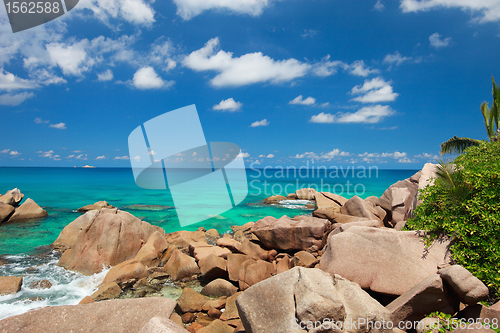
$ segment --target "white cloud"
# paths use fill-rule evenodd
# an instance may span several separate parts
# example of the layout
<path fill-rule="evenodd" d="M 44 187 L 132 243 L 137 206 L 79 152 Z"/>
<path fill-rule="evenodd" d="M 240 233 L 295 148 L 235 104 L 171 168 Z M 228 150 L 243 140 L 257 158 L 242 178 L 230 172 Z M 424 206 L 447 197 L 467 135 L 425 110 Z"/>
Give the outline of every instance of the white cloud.
<path fill-rule="evenodd" d="M 25 101 L 27 99 L 32 98 L 36 95 L 35 94 L 31 92 L 21 92 L 23 93 L 15 94 L 8 94 L 0 95 L 0 105 L 11 106 L 15 106 L 19 105 Z"/>
<path fill-rule="evenodd" d="M 259 52 L 245 54 L 240 57 L 233 57 L 233 52 L 226 52 L 222 50 L 217 51 L 219 43 L 219 38 L 213 38 L 206 43 L 204 47 L 191 53 L 183 59 L 183 65 L 195 71 L 214 71 L 219 73 L 210 82 L 214 87 L 239 86 L 265 82 L 278 83 L 287 82 L 306 75 L 311 66 L 295 59 L 281 60 L 277 61 Z"/>
<path fill-rule="evenodd" d="M 173 81 L 164 81 L 155 71 L 151 66 L 141 68 L 134 74 L 133 79 L 133 85 L 137 88 L 142 90 L 149 89 L 155 89 L 166 88 L 170 87 L 173 83 Z"/>
<path fill-rule="evenodd" d="M 363 60 L 359 60 L 354 62 L 350 65 L 345 68 L 347 69 L 349 73 L 353 75 L 365 77 L 371 74 L 381 73 L 380 72 L 380 70 L 376 69 L 370 69 L 370 67 L 365 66 L 364 62 Z"/>
<path fill-rule="evenodd" d="M 260 121 L 257 121 L 251 124 L 250 127 L 269 126 L 267 125 L 271 124 L 266 120 L 268 119 L 264 119 Z"/>
<path fill-rule="evenodd" d="M 304 100 L 302 95 L 299 95 L 294 99 L 288 102 L 290 103 L 289 104 L 309 105 L 311 105 L 315 104 L 316 100 L 312 97 L 308 97 L 305 99 Z"/>
<path fill-rule="evenodd" d="M 10 151 L 10 149 L 5 149 L 1 151 L 0 152 L 0 153 L 5 154 L 9 153 Z"/>
<path fill-rule="evenodd" d="M 36 152 L 40 154 L 40 157 L 51 158 L 53 157 L 54 151 L 52 150 L 50 150 L 45 152 L 41 151 Z"/>
<path fill-rule="evenodd" d="M 385 8 L 384 4 L 379 0 L 377 0 L 376 4 L 374 5 L 374 9 L 379 11 L 383 11 Z"/>
<path fill-rule="evenodd" d="M 245 158 L 250 157 L 250 154 L 246 152 L 243 152 L 239 153 L 237 157 L 241 158 Z"/>
<path fill-rule="evenodd" d="M 268 158 L 273 158 L 276 156 L 273 154 L 269 154 L 265 157 Z"/>
<path fill-rule="evenodd" d="M 88 39 L 84 39 L 71 45 L 68 45 L 64 43 L 51 43 L 46 45 L 46 49 L 49 55 L 51 63 L 60 67 L 64 75 L 72 75 L 79 76 L 84 72 L 88 71 L 94 63 L 93 59 L 89 58 L 85 49 L 90 45 Z"/>
<path fill-rule="evenodd" d="M 429 160 L 436 160 L 440 159 L 440 156 L 436 155 L 438 154 L 427 153 L 424 153 L 413 156 L 416 158 L 419 158 Z"/>
<path fill-rule="evenodd" d="M 438 8 L 459 8 L 464 11 L 468 11 L 478 15 L 478 16 L 474 18 L 474 21 L 482 23 L 496 21 L 500 20 L 500 3 L 496 0 L 401 0 L 400 7 L 404 13 L 409 12 L 425 11 Z"/>
<path fill-rule="evenodd" d="M 62 122 L 55 124 L 48 125 L 52 128 L 60 129 L 62 130 L 67 129 L 66 124 Z"/>
<path fill-rule="evenodd" d="M 37 83 L 30 80 L 22 79 L 18 77 L 11 73 L 7 72 L 2 68 L 0 68 L 0 90 L 4 90 L 27 89 L 31 89 L 39 87 Z"/>
<path fill-rule="evenodd" d="M 226 100 L 222 100 L 220 103 L 213 106 L 213 110 L 224 111 L 228 111 L 232 112 L 237 111 L 241 108 L 243 104 L 241 102 L 237 102 L 232 98 L 230 98 Z"/>
<path fill-rule="evenodd" d="M 325 153 L 319 153 L 319 154 L 312 152 L 306 152 L 302 154 L 296 154 L 295 156 L 291 156 L 291 158 L 304 159 L 313 159 L 318 160 L 323 159 L 328 161 L 336 158 L 343 157 L 347 157 L 351 155 L 349 152 L 346 152 L 339 149 L 333 149 L 332 151 Z"/>
<path fill-rule="evenodd" d="M 115 19 L 119 18 L 133 24 L 145 26 L 151 26 L 153 22 L 155 22 L 154 16 L 155 12 L 145 1 L 139 0 L 81 0 L 75 10 L 90 9 L 96 17 L 109 26 L 113 26 L 108 22 L 111 18 Z"/>
<path fill-rule="evenodd" d="M 10 155 L 14 157 L 19 155 L 22 154 L 17 151 L 10 151 L 9 154 Z"/>
<path fill-rule="evenodd" d="M 111 70 L 109 69 L 104 72 L 100 73 L 97 73 L 98 79 L 98 81 L 109 81 L 113 79 L 113 74 Z"/>
<path fill-rule="evenodd" d="M 214 10 L 230 12 L 240 14 L 247 14 L 253 16 L 259 16 L 263 11 L 263 9 L 269 5 L 269 0 L 173 0 L 177 7 L 177 15 L 181 16 L 184 20 L 188 20 L 195 16 L 196 16 L 207 10 Z"/>
<path fill-rule="evenodd" d="M 117 160 L 128 160 L 130 159 L 129 156 L 118 156 L 113 159 Z"/>
<path fill-rule="evenodd" d="M 100 156 L 99 156 L 95 159 L 97 160 L 101 160 L 106 159 L 106 156 L 102 155 Z"/>
<path fill-rule="evenodd" d="M 77 156 L 76 155 L 75 159 L 86 160 L 87 160 L 87 154 L 81 154 Z"/>
<path fill-rule="evenodd" d="M 332 123 L 336 122 L 336 116 L 332 115 L 333 114 L 327 113 L 321 112 L 321 113 L 317 115 L 313 115 L 310 120 L 310 122 L 315 123 Z"/>
<path fill-rule="evenodd" d="M 37 124 L 48 124 L 49 122 L 48 120 L 44 120 L 39 117 L 38 117 L 34 119 L 34 122 Z"/>
<path fill-rule="evenodd" d="M 412 57 L 405 57 L 401 55 L 397 50 L 394 54 L 387 54 L 384 59 L 383 62 L 384 63 L 398 66 L 404 63 L 412 60 Z"/>
<path fill-rule="evenodd" d="M 323 112 L 317 115 L 311 116 L 310 122 L 315 123 L 376 123 L 380 122 L 383 118 L 394 114 L 394 112 L 389 106 L 376 105 L 372 106 L 364 107 L 353 113 L 348 112 L 344 113 L 340 112 L 334 115 L 329 113 L 325 113 Z"/>
<path fill-rule="evenodd" d="M 160 38 L 154 42 L 151 47 L 151 51 L 149 55 L 149 61 L 154 64 L 160 67 L 165 71 L 168 71 L 176 67 L 177 63 L 172 57 L 172 53 L 176 50 L 170 40 L 164 40 L 164 38 Z"/>
<path fill-rule="evenodd" d="M 381 102 L 394 101 L 399 94 L 393 92 L 393 89 L 390 82 L 386 82 L 383 78 L 379 77 L 370 80 L 365 80 L 363 85 L 356 86 L 351 90 L 351 94 L 355 94 L 362 95 L 351 99 L 354 101 L 365 103 L 374 103 Z"/>
<path fill-rule="evenodd" d="M 450 45 L 452 41 L 452 38 L 450 37 L 446 37 L 448 38 L 441 39 L 442 36 L 438 33 L 436 32 L 429 37 L 429 41 L 431 46 L 437 49 L 440 48 L 446 47 Z"/>

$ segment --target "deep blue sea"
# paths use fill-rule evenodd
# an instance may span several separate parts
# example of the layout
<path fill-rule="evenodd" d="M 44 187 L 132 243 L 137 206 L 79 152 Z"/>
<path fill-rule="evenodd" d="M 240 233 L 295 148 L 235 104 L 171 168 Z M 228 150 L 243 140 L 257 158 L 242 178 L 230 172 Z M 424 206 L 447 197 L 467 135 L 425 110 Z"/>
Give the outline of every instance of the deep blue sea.
<path fill-rule="evenodd" d="M 379 196 L 393 183 L 411 176 L 419 170 L 383 170 L 373 167 L 346 166 L 332 167 L 273 169 L 247 169 L 248 195 L 240 204 L 230 210 L 198 223 L 180 227 L 170 190 L 150 190 L 137 187 L 131 168 L 85 168 L 0 167 L 0 190 L 2 194 L 11 189 L 18 187 L 26 198 L 31 198 L 49 212 L 49 216 L 44 219 L 18 223 L 0 225 L 0 258 L 9 263 L 0 267 L 0 275 L 24 275 L 23 290 L 15 295 L 0 296 L 0 318 L 22 313 L 34 308 L 51 305 L 76 304 L 85 296 L 90 294 L 103 279 L 105 272 L 88 277 L 56 267 L 58 256 L 50 251 L 47 246 L 53 242 L 65 226 L 81 215 L 75 209 L 104 199 L 110 204 L 152 224 L 162 227 L 167 233 L 179 230 L 195 230 L 202 226 L 207 229 L 216 228 L 221 234 L 230 231 L 230 225 L 242 225 L 250 221 L 256 221 L 266 216 L 280 217 L 284 215 L 292 216 L 312 213 L 303 206 L 306 202 L 286 201 L 279 205 L 263 205 L 262 200 L 270 195 L 280 194 L 285 196 L 299 188 L 312 187 L 320 191 L 332 192 L 348 198 L 357 195 L 363 198 L 374 195 Z M 29 288 L 29 282 L 48 278 L 54 286 L 42 291 Z M 206 206 L 212 205 L 212 198 L 207 194 Z"/>

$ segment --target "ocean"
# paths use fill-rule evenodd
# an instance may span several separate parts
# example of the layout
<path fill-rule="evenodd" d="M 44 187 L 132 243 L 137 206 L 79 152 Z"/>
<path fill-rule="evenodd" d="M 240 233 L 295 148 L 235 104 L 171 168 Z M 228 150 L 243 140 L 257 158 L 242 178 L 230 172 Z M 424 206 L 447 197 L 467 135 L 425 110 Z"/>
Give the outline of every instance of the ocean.
<path fill-rule="evenodd" d="M 312 210 L 305 208 L 306 201 L 284 201 L 277 205 L 266 205 L 262 203 L 264 198 L 278 194 L 286 196 L 297 189 L 309 187 L 338 194 L 348 198 L 357 195 L 363 198 L 371 196 L 381 196 L 390 185 L 413 175 L 419 170 L 384 170 L 373 167 L 355 166 L 333 167 L 316 167 L 308 165 L 303 167 L 252 169 L 247 169 L 248 195 L 242 202 L 232 209 L 201 222 L 181 227 L 174 206 L 174 201 L 168 190 L 149 190 L 136 186 L 131 168 L 86 168 L 0 167 L 0 194 L 17 187 L 25 195 L 24 200 L 31 198 L 49 212 L 48 218 L 18 223 L 0 225 L 0 260 L 8 263 L 0 267 L 0 276 L 16 275 L 24 277 L 23 289 L 15 295 L 0 296 L 0 319 L 25 312 L 31 309 L 52 305 L 78 304 L 81 299 L 94 291 L 105 276 L 106 271 L 89 277 L 57 267 L 58 255 L 47 247 L 56 239 L 63 228 L 81 215 L 75 209 L 102 200 L 143 220 L 163 228 L 167 233 L 182 230 L 196 230 L 200 227 L 217 229 L 220 234 L 232 231 L 229 226 L 242 224 L 269 216 L 280 217 L 284 215 L 293 216 L 303 214 L 311 214 Z M 30 289 L 29 283 L 47 278 L 53 285 L 49 290 Z M 206 205 L 210 206 L 212 198 L 207 194 Z"/>

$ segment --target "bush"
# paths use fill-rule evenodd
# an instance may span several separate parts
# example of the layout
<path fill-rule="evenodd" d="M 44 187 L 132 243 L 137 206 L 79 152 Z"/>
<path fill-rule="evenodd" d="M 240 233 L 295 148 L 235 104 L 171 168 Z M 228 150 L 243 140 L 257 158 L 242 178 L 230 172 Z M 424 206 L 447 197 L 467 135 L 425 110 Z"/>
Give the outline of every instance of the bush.
<path fill-rule="evenodd" d="M 408 221 L 406 228 L 412 230 L 425 230 L 429 232 L 429 242 L 444 234 L 452 237 L 453 241 L 451 249 L 454 260 L 466 268 L 490 288 L 490 295 L 500 299 L 500 142 L 493 143 L 482 143 L 477 147 L 471 147 L 453 161 L 455 172 L 450 173 L 448 177 L 438 177 L 433 186 L 429 186 L 422 190 L 420 197 L 424 202 L 415 209 L 415 217 Z"/>

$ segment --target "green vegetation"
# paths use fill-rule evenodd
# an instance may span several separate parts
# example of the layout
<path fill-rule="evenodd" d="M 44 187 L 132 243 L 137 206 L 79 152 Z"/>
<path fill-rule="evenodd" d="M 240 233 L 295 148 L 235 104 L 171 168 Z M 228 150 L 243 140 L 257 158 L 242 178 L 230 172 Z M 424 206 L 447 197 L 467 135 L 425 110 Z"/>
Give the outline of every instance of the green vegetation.
<path fill-rule="evenodd" d="M 483 102 L 480 107 L 483 116 L 487 134 L 491 143 L 500 140 L 500 130 L 499 126 L 500 110 L 500 87 L 497 86 L 493 77 L 492 78 L 492 83 L 493 87 L 492 90 L 493 100 L 491 108 L 489 106 L 487 102 Z M 460 154 L 465 151 L 468 147 L 474 146 L 478 146 L 485 140 L 480 140 L 454 136 L 454 137 L 446 141 L 441 144 L 441 155 L 450 153 L 451 154 L 455 153 Z"/>
<path fill-rule="evenodd" d="M 464 153 L 456 158 L 452 164 L 440 163 L 435 185 L 426 187 L 419 196 L 424 201 L 416 209 L 414 218 L 409 220 L 406 228 L 412 230 L 425 230 L 429 232 L 429 243 L 442 235 L 447 235 L 453 237 L 452 251 L 454 260 L 470 271 L 490 288 L 490 295 L 500 299 L 500 141 L 495 140 L 490 143 L 482 142 L 477 146 L 467 148 Z"/>

